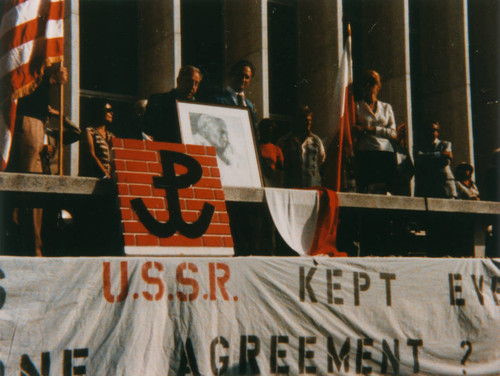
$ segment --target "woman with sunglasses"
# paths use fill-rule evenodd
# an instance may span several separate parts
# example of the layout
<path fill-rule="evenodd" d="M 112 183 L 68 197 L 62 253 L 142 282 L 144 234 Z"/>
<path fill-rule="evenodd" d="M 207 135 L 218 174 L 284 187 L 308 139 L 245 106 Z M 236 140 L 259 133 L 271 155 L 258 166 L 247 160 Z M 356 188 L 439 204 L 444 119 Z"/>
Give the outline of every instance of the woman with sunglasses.
<path fill-rule="evenodd" d="M 107 128 L 112 124 L 113 118 L 113 111 L 110 103 L 101 101 L 96 101 L 94 110 L 95 118 L 95 125 L 87 127 L 86 131 L 82 140 L 82 157 L 80 161 L 80 175 L 101 178 L 111 178 L 111 140 L 114 136 Z"/>

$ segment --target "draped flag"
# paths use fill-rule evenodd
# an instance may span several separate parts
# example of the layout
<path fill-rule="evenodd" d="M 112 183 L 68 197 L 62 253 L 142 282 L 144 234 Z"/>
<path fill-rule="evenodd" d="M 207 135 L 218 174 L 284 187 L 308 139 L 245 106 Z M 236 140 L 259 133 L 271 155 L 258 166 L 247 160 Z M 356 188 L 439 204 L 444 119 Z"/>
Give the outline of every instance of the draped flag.
<path fill-rule="evenodd" d="M 12 141 L 17 103 L 18 99 L 33 93 L 41 82 L 45 69 L 55 63 L 63 62 L 63 30 L 64 0 L 5 0 L 1 10 L 0 39 L 0 143 L 1 171 L 5 170 L 7 163 Z"/>
<path fill-rule="evenodd" d="M 346 41 L 340 67 L 336 80 L 333 103 L 335 107 L 335 113 L 332 127 L 329 135 L 327 139 L 327 163 L 325 173 L 326 186 L 336 191 L 340 191 L 342 186 L 341 182 L 345 181 L 346 160 L 352 153 L 352 147 L 351 128 L 355 123 L 355 115 L 353 91 L 352 85 L 353 79 L 350 27 L 349 30 L 349 35 Z"/>

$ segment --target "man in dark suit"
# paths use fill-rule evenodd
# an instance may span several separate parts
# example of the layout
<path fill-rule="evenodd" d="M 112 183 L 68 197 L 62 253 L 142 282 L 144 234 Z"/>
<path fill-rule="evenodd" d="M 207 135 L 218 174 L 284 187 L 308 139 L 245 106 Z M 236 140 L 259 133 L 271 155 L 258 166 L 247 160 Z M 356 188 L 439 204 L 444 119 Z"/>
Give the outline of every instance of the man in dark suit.
<path fill-rule="evenodd" d="M 144 132 L 155 141 L 181 143 L 181 137 L 176 104 L 176 100 L 195 101 L 195 95 L 198 89 L 203 76 L 199 69 L 188 64 L 180 69 L 177 79 L 177 87 L 166 93 L 153 94 L 149 97 L 144 118 Z"/>
<path fill-rule="evenodd" d="M 250 61 L 244 60 L 240 60 L 231 67 L 230 74 L 230 85 L 220 94 L 215 97 L 215 102 L 223 105 L 247 107 L 250 111 L 252 123 L 255 135 L 257 139 L 257 124 L 254 104 L 249 99 L 245 98 L 244 90 L 248 87 L 254 75 L 255 70 L 253 65 Z"/>

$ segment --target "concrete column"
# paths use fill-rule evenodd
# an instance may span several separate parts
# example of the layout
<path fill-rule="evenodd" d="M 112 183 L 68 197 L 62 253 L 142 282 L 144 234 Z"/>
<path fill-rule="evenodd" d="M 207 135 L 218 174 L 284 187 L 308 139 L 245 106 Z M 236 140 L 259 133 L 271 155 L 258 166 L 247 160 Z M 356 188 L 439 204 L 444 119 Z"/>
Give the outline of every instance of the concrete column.
<path fill-rule="evenodd" d="M 233 64 L 242 59 L 249 60 L 254 64 L 256 71 L 251 83 L 249 87 L 246 91 L 246 96 L 256 105 L 257 116 L 258 122 L 264 117 L 269 117 L 269 97 L 268 74 L 268 49 L 267 38 L 268 34 L 267 21 L 267 0 L 261 0 L 249 1 L 247 0 L 226 0 L 224 13 L 225 17 L 225 46 L 226 44 L 225 56 L 226 76 Z"/>
<path fill-rule="evenodd" d="M 68 71 L 68 82 L 64 87 L 64 114 L 75 122 L 79 127 L 80 111 L 80 61 L 79 18 L 79 0 L 72 0 L 66 2 L 64 23 L 65 27 L 64 31 L 65 35 L 64 48 L 65 52 L 64 63 Z M 65 147 L 64 160 L 64 165 L 65 175 L 69 174 L 73 176 L 78 175 L 79 143 L 74 143 L 69 147 Z"/>
<path fill-rule="evenodd" d="M 416 3 L 415 11 L 420 12 L 420 24 L 415 26 L 419 32 L 420 40 L 416 41 L 419 45 L 420 53 L 420 62 L 419 67 L 415 67 L 419 88 L 417 100 L 419 104 L 417 117 L 420 121 L 415 126 L 415 135 L 419 135 L 424 124 L 435 119 L 441 123 L 441 139 L 448 140 L 453 143 L 454 165 L 462 161 L 473 163 L 473 150 L 468 46 L 467 0 L 442 0 Z"/>
<path fill-rule="evenodd" d="M 363 53 L 362 60 L 362 71 L 369 69 L 375 69 L 382 77 L 382 88 L 379 94 L 379 99 L 392 105 L 395 114 L 396 124 L 407 123 L 411 132 L 411 96 L 409 62 L 409 47 L 408 0 L 385 0 L 382 7 L 381 2 L 364 0 L 362 11 L 362 49 Z"/>
<path fill-rule="evenodd" d="M 177 74 L 181 64 L 181 29 L 180 0 L 165 0 L 159 1 L 139 0 L 139 70 L 138 74 L 139 80 L 139 96 L 146 97 L 154 93 L 161 92 L 165 92 L 175 87 Z"/>
<path fill-rule="evenodd" d="M 333 99 L 336 79 L 343 50 L 342 23 L 342 0 L 320 0 L 316 1 L 304 0 L 299 0 L 297 9 L 298 25 L 298 50 L 299 104 L 311 106 L 314 114 L 313 132 L 324 138 L 329 127 L 323 125 L 333 123 Z"/>

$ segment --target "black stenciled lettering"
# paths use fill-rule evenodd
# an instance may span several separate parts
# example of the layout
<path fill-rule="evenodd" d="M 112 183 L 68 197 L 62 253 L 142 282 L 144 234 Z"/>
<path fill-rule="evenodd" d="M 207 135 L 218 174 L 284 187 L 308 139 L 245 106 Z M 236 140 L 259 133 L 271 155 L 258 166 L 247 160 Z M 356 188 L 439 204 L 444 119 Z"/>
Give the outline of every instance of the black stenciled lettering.
<path fill-rule="evenodd" d="M 188 337 L 185 343 L 185 346 L 183 346 L 182 351 L 179 369 L 177 375 L 185 375 L 190 373 L 194 376 L 201 376 L 198 365 L 192 342 L 189 337 Z"/>
<path fill-rule="evenodd" d="M 305 267 L 300 267 L 299 271 L 300 285 L 300 299 L 303 303 L 305 300 L 305 291 L 307 290 L 311 302 L 317 302 L 317 300 L 314 292 L 311 286 L 311 281 L 317 269 L 317 268 L 314 267 L 309 269 L 309 270 L 306 277 L 305 272 Z"/>
<path fill-rule="evenodd" d="M 328 303 L 330 304 L 343 305 L 344 303 L 344 299 L 339 297 L 334 297 L 333 294 L 333 290 L 337 291 L 341 290 L 341 284 L 339 283 L 333 283 L 333 277 L 342 277 L 343 273 L 342 274 L 342 270 L 337 269 L 333 270 L 327 269 L 327 291 Z"/>
<path fill-rule="evenodd" d="M 356 366 L 356 373 L 361 374 L 367 375 L 372 373 L 372 367 L 367 367 L 363 366 L 363 360 L 372 360 L 371 352 L 364 350 L 364 347 L 373 346 L 373 340 L 370 338 L 366 338 L 362 339 L 357 339 Z"/>
<path fill-rule="evenodd" d="M 225 349 L 229 349 L 229 343 L 224 337 L 220 336 L 211 341 L 210 348 L 211 365 L 212 373 L 217 376 L 222 375 L 227 371 L 229 363 L 229 355 L 220 355 L 216 361 L 217 353 L 217 347 L 219 346 Z M 221 364 L 220 368 L 217 367 L 217 363 Z"/>
<path fill-rule="evenodd" d="M 392 351 L 389 345 L 386 340 L 382 340 L 382 353 L 383 355 L 381 365 L 381 374 L 387 374 L 388 368 L 388 361 L 389 359 L 394 375 L 399 375 L 399 366 L 400 362 L 399 347 L 399 340 L 394 338 L 394 348 L 393 346 L 394 351 Z"/>
<path fill-rule="evenodd" d="M 366 291 L 369 289 L 370 285 L 370 278 L 368 274 L 363 272 L 354 272 L 354 300 L 355 306 L 359 306 L 360 304 L 360 291 Z M 364 284 L 360 285 L 360 279 L 364 279 Z"/>
<path fill-rule="evenodd" d="M 386 292 L 386 305 L 391 307 L 392 303 L 391 282 L 391 281 L 396 279 L 396 274 L 392 273 L 380 273 L 380 279 L 385 280 Z"/>
<path fill-rule="evenodd" d="M 181 213 L 179 195 L 178 189 L 186 188 L 199 181 L 202 175 L 202 169 L 198 161 L 190 156 L 179 152 L 165 150 L 161 150 L 160 153 L 163 171 L 163 177 L 153 177 L 153 186 L 160 189 L 165 189 L 169 215 L 169 220 L 163 223 L 156 220 L 149 212 L 141 198 L 131 200 L 131 204 L 139 219 L 151 234 L 163 238 L 172 236 L 177 230 L 181 234 L 189 238 L 197 238 L 205 233 L 212 219 L 215 207 L 207 203 L 204 203 L 200 216 L 196 222 L 190 223 L 186 223 L 183 219 Z M 177 176 L 175 172 L 175 164 L 181 165 L 187 168 L 186 174 Z"/>
<path fill-rule="evenodd" d="M 289 366 L 287 365 L 278 366 L 278 358 L 282 359 L 286 357 L 286 350 L 280 349 L 278 347 L 279 344 L 288 344 L 289 340 L 288 336 L 271 336 L 271 343 L 270 366 L 270 372 L 273 374 L 289 374 Z"/>
<path fill-rule="evenodd" d="M 253 335 L 248 336 L 240 336 L 240 355 L 239 372 L 241 376 L 247 373 L 247 365 L 250 365 L 252 375 L 260 375 L 261 373 L 256 359 L 260 352 L 260 341 L 258 337 Z M 253 344 L 253 348 L 249 349 L 246 344 Z"/>
<path fill-rule="evenodd" d="M 3 363 L 3 362 L 0 361 L 0 376 L 5 376 L 5 367 Z"/>
<path fill-rule="evenodd" d="M 334 341 L 332 337 L 328 337 L 327 341 L 328 357 L 328 373 L 334 373 L 333 364 L 335 362 L 336 370 L 340 372 L 343 363 L 344 367 L 345 373 L 349 373 L 349 365 L 350 343 L 350 338 L 346 338 L 346 339 L 340 350 L 340 353 L 337 353 L 335 346 Z"/>
<path fill-rule="evenodd" d="M 478 299 L 481 305 L 484 305 L 483 287 L 484 281 L 484 277 L 482 274 L 479 278 L 479 282 L 478 283 L 476 275 L 472 274 L 471 277 Z"/>
<path fill-rule="evenodd" d="M 500 302 L 497 295 L 500 294 L 500 277 L 498 276 L 493 276 L 492 278 L 491 289 L 494 301 L 497 306 L 500 305 Z"/>
<path fill-rule="evenodd" d="M 50 372 L 50 352 L 45 352 L 41 354 L 41 370 L 40 374 L 27 354 L 22 354 L 20 364 L 21 372 L 21 376 L 49 376 Z"/>
<path fill-rule="evenodd" d="M 63 376 L 69 376 L 86 375 L 86 365 L 73 366 L 73 359 L 88 358 L 89 354 L 89 348 L 80 348 L 78 349 L 68 350 L 64 350 L 63 355 Z"/>
<path fill-rule="evenodd" d="M 419 358 L 418 347 L 423 346 L 423 340 L 421 339 L 408 339 L 407 341 L 407 345 L 412 347 L 412 352 L 414 363 L 413 369 L 413 373 L 418 373 L 420 369 L 419 368 Z"/>
<path fill-rule="evenodd" d="M 450 305 L 455 306 L 465 306 L 465 299 L 461 298 L 457 298 L 457 295 L 462 293 L 462 286 L 455 281 L 461 281 L 462 279 L 462 275 L 460 274 L 455 274 L 449 273 L 448 275 L 449 283 Z"/>
<path fill-rule="evenodd" d="M 314 351 L 305 349 L 307 344 L 311 344 L 311 345 L 316 343 L 316 337 L 299 337 L 299 358 L 298 362 L 299 368 L 299 372 L 302 374 L 316 374 L 316 366 L 305 366 L 305 359 L 310 359 L 308 360 L 314 359 Z"/>
<path fill-rule="evenodd" d="M 4 305 L 6 300 L 7 294 L 4 288 L 0 286 L 0 309 L 3 308 Z M 4 274 L 3 270 L 0 269 L 0 279 L 4 279 L 5 278 L 5 274 Z"/>

